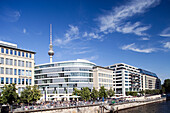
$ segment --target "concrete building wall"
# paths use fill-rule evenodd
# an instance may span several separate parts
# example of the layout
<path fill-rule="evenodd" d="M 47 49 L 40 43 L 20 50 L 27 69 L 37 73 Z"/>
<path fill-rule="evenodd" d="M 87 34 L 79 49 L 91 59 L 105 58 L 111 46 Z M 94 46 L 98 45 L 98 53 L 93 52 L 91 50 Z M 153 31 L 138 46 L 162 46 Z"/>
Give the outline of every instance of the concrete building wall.
<path fill-rule="evenodd" d="M 93 68 L 93 85 L 98 91 L 102 85 L 103 86 L 107 89 L 109 90 L 111 87 L 113 90 L 113 71 L 112 70 L 97 66 Z"/>
<path fill-rule="evenodd" d="M 35 52 L 30 51 L 16 48 L 17 47 L 9 46 L 7 45 L 11 43 L 8 43 L 4 45 L 3 46 L 3 42 L 1 40 L 0 47 L 0 87 L 2 87 L 6 84 L 10 84 L 15 83 L 19 93 L 27 86 L 25 85 L 34 85 L 34 56 Z M 20 84 L 19 82 L 20 80 Z"/>

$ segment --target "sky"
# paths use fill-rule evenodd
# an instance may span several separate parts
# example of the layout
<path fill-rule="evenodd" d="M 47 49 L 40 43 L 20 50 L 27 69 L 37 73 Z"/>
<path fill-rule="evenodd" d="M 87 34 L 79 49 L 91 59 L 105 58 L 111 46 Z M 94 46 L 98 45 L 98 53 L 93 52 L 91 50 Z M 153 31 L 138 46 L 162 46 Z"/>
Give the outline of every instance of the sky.
<path fill-rule="evenodd" d="M 19 48 L 31 50 L 36 52 L 35 59 L 35 64 L 49 63 L 48 49 L 49 51 L 49 41 L 50 23 L 53 27 L 53 49 L 55 53 L 53 57 L 53 62 L 81 59 L 85 59 L 95 63 L 100 66 L 106 66 L 118 63 L 124 63 L 156 73 L 160 77 L 162 81 L 167 78 L 170 78 L 170 0 L 0 0 L 0 40 L 17 44 Z"/>

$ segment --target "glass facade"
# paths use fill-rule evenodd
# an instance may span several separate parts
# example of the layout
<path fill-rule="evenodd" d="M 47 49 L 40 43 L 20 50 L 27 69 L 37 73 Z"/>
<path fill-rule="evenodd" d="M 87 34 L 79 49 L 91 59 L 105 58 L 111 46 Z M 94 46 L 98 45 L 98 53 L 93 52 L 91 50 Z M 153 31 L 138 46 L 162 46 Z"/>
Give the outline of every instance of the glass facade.
<path fill-rule="evenodd" d="M 71 95 L 73 91 L 73 88 L 77 88 L 80 89 L 84 87 L 89 87 L 89 89 L 92 89 L 93 87 L 93 66 L 95 66 L 95 64 L 88 61 L 82 61 L 80 62 L 76 61 L 71 62 L 67 61 L 69 62 L 64 62 L 49 64 L 37 66 L 35 66 L 35 76 L 34 81 L 35 79 L 35 84 L 38 85 L 40 90 L 42 91 L 43 89 L 43 87 L 47 86 L 48 88 L 47 87 L 49 94 L 47 95 L 54 95 L 53 91 L 55 87 L 58 91 L 57 93 L 60 95 L 62 95 L 66 94 L 66 88 L 68 92 L 70 96 Z"/>

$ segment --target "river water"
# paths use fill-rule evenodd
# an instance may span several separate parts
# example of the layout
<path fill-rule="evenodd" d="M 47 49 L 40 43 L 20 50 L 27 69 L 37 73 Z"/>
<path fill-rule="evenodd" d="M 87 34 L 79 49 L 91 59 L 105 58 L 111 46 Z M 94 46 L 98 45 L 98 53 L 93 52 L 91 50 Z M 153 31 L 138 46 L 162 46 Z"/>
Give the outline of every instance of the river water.
<path fill-rule="evenodd" d="M 125 110 L 120 111 L 117 113 L 170 113 L 170 101 L 162 101 L 164 102 L 155 103 L 146 105 L 133 108 L 132 108 Z"/>

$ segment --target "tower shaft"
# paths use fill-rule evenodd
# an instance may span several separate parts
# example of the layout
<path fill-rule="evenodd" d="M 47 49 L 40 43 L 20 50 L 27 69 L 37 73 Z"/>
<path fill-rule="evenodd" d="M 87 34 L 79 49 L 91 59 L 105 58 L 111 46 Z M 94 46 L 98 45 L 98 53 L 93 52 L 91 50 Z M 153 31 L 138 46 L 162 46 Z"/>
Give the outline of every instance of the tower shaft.
<path fill-rule="evenodd" d="M 53 59 L 52 58 L 54 54 L 52 43 L 52 24 L 50 24 L 50 42 L 48 54 L 50 57 L 50 63 L 52 63 Z"/>

